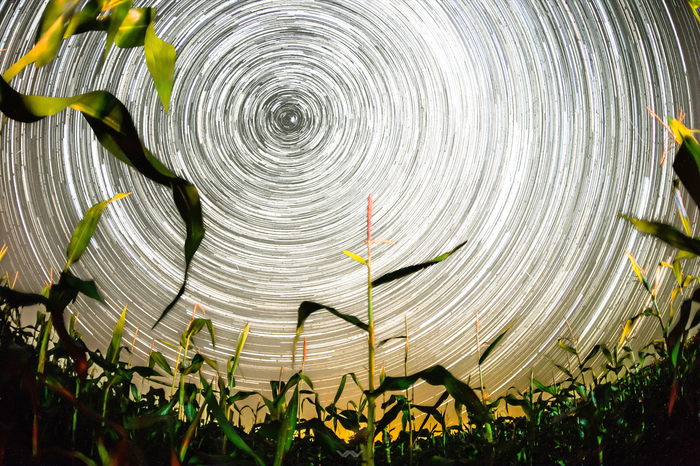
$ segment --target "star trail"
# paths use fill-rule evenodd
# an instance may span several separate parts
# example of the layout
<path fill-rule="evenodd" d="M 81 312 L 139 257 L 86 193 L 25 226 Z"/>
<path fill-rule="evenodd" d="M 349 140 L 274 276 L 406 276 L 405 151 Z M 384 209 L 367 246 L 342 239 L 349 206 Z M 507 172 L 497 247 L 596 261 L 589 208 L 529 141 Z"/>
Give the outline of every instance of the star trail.
<path fill-rule="evenodd" d="M 291 369 L 298 304 L 310 299 L 366 320 L 366 268 L 342 254 L 343 249 L 364 255 L 366 199 L 374 196 L 374 236 L 396 242 L 373 248 L 373 276 L 433 258 L 466 240 L 468 244 L 442 263 L 374 291 L 376 341 L 404 334 L 404 318 L 408 319 L 411 373 L 439 363 L 463 380 L 477 380 L 476 317 L 479 313 L 481 341 L 492 341 L 510 322 L 516 322 L 484 368 L 484 383 L 490 393 L 523 386 L 532 369 L 545 380 L 553 368 L 544 356 L 564 361 L 555 341 L 568 336 L 567 319 L 585 353 L 597 343 L 617 344 L 623 322 L 643 309 L 646 293 L 632 272 L 625 248 L 653 275 L 660 260 L 673 262 L 675 250 L 634 230 L 617 213 L 680 225 L 672 192 L 672 158 L 660 164 L 666 132 L 646 111 L 647 106 L 662 117 L 687 111 L 686 125 L 694 128 L 699 72 L 697 46 L 699 26 L 685 3 L 605 0 L 587 2 L 554 0 L 473 2 L 465 0 L 155 1 L 137 5 L 156 8 L 155 32 L 178 50 L 170 114 L 162 109 L 140 49 L 112 49 L 103 64 L 104 34 L 88 33 L 65 40 L 55 60 L 44 68 L 27 67 L 11 84 L 25 95 L 69 96 L 104 88 L 125 103 L 146 146 L 166 165 L 199 188 L 207 233 L 192 263 L 187 292 L 171 313 L 154 330 L 150 329 L 182 284 L 184 228 L 167 191 L 107 154 L 77 111 L 68 110 L 34 124 L 4 121 L 0 143 L 0 233 L 9 248 L 2 267 L 20 272 L 17 289 L 37 292 L 65 262 L 64 250 L 78 221 L 90 206 L 123 191 L 134 194 L 109 207 L 75 273 L 96 281 L 107 305 L 80 299 L 71 308 L 88 343 L 104 351 L 121 310 L 128 304 L 125 337 L 130 343 L 138 326 L 134 359 L 145 361 L 152 343 L 173 363 L 178 353 L 161 341 L 177 343 L 197 302 L 216 325 L 217 349 L 201 334 L 195 341 L 205 355 L 223 362 L 234 352 L 240 329 L 251 323 L 237 378 L 238 388 L 259 390 Z M 306 372 L 321 395 L 334 389 L 344 373 L 355 372 L 366 382 L 366 334 L 327 313 L 317 312 L 306 321 L 303 335 L 309 339 Z M 31 48 L 44 2 L 0 0 L 0 63 L 5 71 Z M 376 352 L 378 367 L 384 361 L 388 375 L 403 375 L 404 341 L 394 339 Z M 658 278 L 662 310 L 666 316 L 674 273 L 665 269 Z M 649 343 L 658 325 L 650 319 L 637 325 L 632 345 Z M 416 386 L 417 404 L 437 395 L 436 387 Z M 697 208 L 686 199 L 693 230 L 697 235 Z M 698 272 L 697 261 L 685 261 L 686 273 Z"/>

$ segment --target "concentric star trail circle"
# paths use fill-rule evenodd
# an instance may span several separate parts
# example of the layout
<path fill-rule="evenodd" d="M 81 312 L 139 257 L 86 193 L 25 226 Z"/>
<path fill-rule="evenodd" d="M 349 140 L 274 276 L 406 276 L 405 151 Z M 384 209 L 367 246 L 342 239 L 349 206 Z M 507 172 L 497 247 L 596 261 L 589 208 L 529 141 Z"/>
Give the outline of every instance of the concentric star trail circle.
<path fill-rule="evenodd" d="M 659 2 L 597 1 L 468 2 L 463 0 L 281 1 L 157 2 L 141 5 L 157 8 L 156 33 L 179 51 L 170 114 L 163 112 L 140 49 L 113 49 L 103 65 L 104 35 L 92 33 L 66 40 L 54 62 L 42 69 L 28 68 L 11 83 L 23 93 L 66 97 L 101 88 L 114 93 L 130 110 L 145 144 L 168 166 L 199 188 L 208 233 L 194 260 L 186 296 L 155 330 L 150 329 L 182 282 L 184 231 L 168 193 L 105 153 L 78 112 L 67 111 L 34 124 L 6 123 L 2 135 L 2 234 L 11 249 L 2 267 L 20 270 L 19 289 L 38 291 L 53 269 L 62 269 L 69 236 L 88 207 L 121 191 L 134 194 L 109 206 L 90 247 L 75 271 L 96 281 L 108 305 L 79 300 L 71 310 L 80 313 L 79 328 L 95 347 L 105 348 L 121 309 L 128 304 L 125 340 L 131 340 L 138 325 L 136 355 L 144 360 L 152 343 L 173 362 L 177 354 L 160 341 L 176 342 L 189 321 L 194 303 L 202 305 L 216 327 L 216 350 L 202 334 L 195 340 L 204 353 L 222 362 L 233 353 L 240 329 L 251 323 L 236 385 L 242 389 L 264 389 L 284 365 L 290 371 L 297 306 L 308 299 L 366 319 L 366 268 L 343 255 L 342 248 L 365 256 L 366 199 L 371 192 L 375 198 L 374 237 L 394 240 L 396 245 L 377 245 L 373 252 L 373 276 L 438 256 L 466 239 L 468 244 L 444 262 L 418 274 L 375 290 L 377 340 L 404 334 L 404 318 L 408 320 L 410 343 L 409 372 L 440 363 L 464 380 L 476 373 L 476 312 L 482 341 L 491 341 L 513 320 L 515 325 L 484 368 L 488 392 L 523 386 L 530 373 L 550 374 L 544 354 L 563 360 L 555 340 L 568 336 L 567 318 L 584 352 L 600 341 L 615 344 L 625 320 L 641 310 L 646 297 L 623 252 L 628 249 L 651 275 L 660 260 L 672 261 L 674 252 L 660 242 L 636 233 L 617 213 L 680 224 L 672 199 L 672 165 L 659 163 L 666 133 L 646 112 L 645 106 L 666 117 L 685 109 L 687 126 L 695 126 L 694 101 L 698 80 L 697 51 L 683 44 L 697 43 L 698 26 L 685 3 L 674 9 Z M 302 334 L 309 339 L 306 371 L 321 394 L 337 386 L 341 375 L 354 370 L 366 382 L 366 335 L 325 312 L 310 317 Z M 4 71 L 30 48 L 44 2 L 0 0 L 0 59 Z M 393 340 L 376 353 L 389 375 L 403 375 L 403 341 Z M 656 323 L 644 320 L 635 331 L 635 346 L 650 342 Z M 663 272 L 659 294 L 667 313 L 673 274 Z M 437 389 L 420 385 L 415 392 L 419 403 L 435 395 Z M 695 273 L 698 265 L 688 260 L 685 267 Z M 698 210 L 689 206 L 693 226 Z"/>

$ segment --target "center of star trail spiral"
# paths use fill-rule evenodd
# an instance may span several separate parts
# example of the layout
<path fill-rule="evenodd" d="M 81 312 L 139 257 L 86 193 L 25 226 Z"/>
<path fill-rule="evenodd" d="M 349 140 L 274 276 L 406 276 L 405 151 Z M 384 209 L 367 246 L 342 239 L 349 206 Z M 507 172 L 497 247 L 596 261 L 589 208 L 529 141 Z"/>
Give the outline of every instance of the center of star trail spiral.
<path fill-rule="evenodd" d="M 72 308 L 92 348 L 105 348 L 122 307 L 128 304 L 125 338 L 130 340 L 139 325 L 135 357 L 145 358 L 154 339 L 156 348 L 174 361 L 178 353 L 159 341 L 177 342 L 196 302 L 203 306 L 217 329 L 216 351 L 201 337 L 202 352 L 222 362 L 233 353 L 240 329 L 251 322 L 236 384 L 242 389 L 260 389 L 279 376 L 280 365 L 290 368 L 297 309 L 302 300 L 313 300 L 366 320 L 366 269 L 340 251 L 364 254 L 366 198 L 372 192 L 375 200 L 374 237 L 395 240 L 396 245 L 377 245 L 372 258 L 374 276 L 435 257 L 467 239 L 466 246 L 441 264 L 375 291 L 376 340 L 404 334 L 404 316 L 408 316 L 411 372 L 440 363 L 465 381 L 476 373 L 475 317 L 479 311 L 481 341 L 491 341 L 511 320 L 516 322 L 483 371 L 489 393 L 524 384 L 530 373 L 550 373 L 546 359 L 570 322 L 584 349 L 619 338 L 621 323 L 641 310 L 645 296 L 628 263 L 625 247 L 652 272 L 660 260 L 672 261 L 673 251 L 654 239 L 643 236 L 615 216 L 619 213 L 679 224 L 673 205 L 671 160 L 660 166 L 665 131 L 645 112 L 647 106 L 662 116 L 688 111 L 687 126 L 696 127 L 693 96 L 700 74 L 696 52 L 680 44 L 697 42 L 698 28 L 684 9 L 655 2 L 604 0 L 593 3 L 554 1 L 472 3 L 462 0 L 252 1 L 193 2 L 155 1 L 143 6 L 157 8 L 156 33 L 178 50 L 170 114 L 160 107 L 141 50 L 112 50 L 103 66 L 104 40 L 90 34 L 67 39 L 54 62 L 42 69 L 27 68 L 15 81 L 19 91 L 39 95 L 70 96 L 100 88 L 111 91 L 128 106 L 146 146 L 174 171 L 198 186 L 208 233 L 193 263 L 186 296 L 155 330 L 149 330 L 180 285 L 184 265 L 181 257 L 183 229 L 168 192 L 104 153 L 78 112 L 69 110 L 35 124 L 6 123 L 2 133 L 1 232 L 10 247 L 5 266 L 20 270 L 19 289 L 36 290 L 65 262 L 63 254 L 73 229 L 88 207 L 121 191 L 135 194 L 109 208 L 78 271 L 96 281 L 108 305 L 79 301 Z M 303 333 L 309 339 L 306 371 L 321 394 L 336 386 L 342 374 L 353 371 L 366 380 L 366 336 L 330 314 L 318 312 L 308 320 Z M 43 1 L 0 1 L 0 61 L 4 70 L 30 49 Z M 403 374 L 403 341 L 394 339 L 376 352 L 390 376 Z M 649 342 L 655 322 L 643 321 L 632 342 Z M 669 271 L 661 280 L 659 296 L 670 296 L 673 278 Z M 433 396 L 435 389 L 421 385 L 416 392 L 416 403 Z M 698 220 L 695 207 L 689 208 L 692 226 Z M 687 261 L 688 273 L 698 264 Z"/>

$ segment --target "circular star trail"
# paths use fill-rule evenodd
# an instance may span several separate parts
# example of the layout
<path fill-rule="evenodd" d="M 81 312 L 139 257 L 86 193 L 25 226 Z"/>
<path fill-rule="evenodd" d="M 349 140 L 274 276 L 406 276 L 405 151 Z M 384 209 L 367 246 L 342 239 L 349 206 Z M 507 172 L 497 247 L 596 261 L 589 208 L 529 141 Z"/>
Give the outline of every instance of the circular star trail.
<path fill-rule="evenodd" d="M 200 189 L 207 234 L 194 260 L 185 297 L 154 331 L 150 328 L 181 286 L 184 230 L 167 191 L 106 154 L 79 113 L 69 110 L 34 124 L 4 123 L 1 142 L 1 232 L 10 249 L 2 269 L 21 271 L 17 289 L 39 291 L 53 269 L 62 270 L 70 234 L 89 206 L 123 191 L 134 194 L 110 205 L 75 273 L 96 280 L 107 305 L 79 300 L 70 310 L 80 314 L 78 327 L 93 348 L 105 348 L 122 307 L 128 305 L 125 341 L 139 328 L 135 356 L 144 361 L 152 342 L 173 364 L 177 353 L 160 341 L 177 342 L 198 302 L 215 324 L 218 345 L 214 349 L 204 334 L 195 339 L 203 353 L 223 363 L 232 354 L 241 328 L 251 324 L 236 383 L 240 389 L 265 390 L 283 366 L 290 375 L 297 309 L 302 300 L 316 301 L 366 320 L 366 268 L 342 254 L 343 248 L 365 256 L 366 197 L 375 196 L 374 237 L 396 241 L 373 248 L 373 276 L 433 258 L 466 240 L 466 246 L 442 263 L 374 291 L 377 341 L 402 334 L 408 319 L 410 373 L 440 363 L 464 381 L 476 375 L 476 315 L 482 341 L 492 341 L 510 322 L 516 322 L 483 369 L 488 392 L 523 386 L 533 367 L 536 377 L 552 377 L 546 355 L 564 361 L 556 339 L 568 336 L 567 318 L 585 354 L 596 343 L 616 344 L 624 321 L 644 308 L 645 292 L 632 273 L 625 248 L 652 274 L 660 260 L 673 261 L 674 251 L 655 239 L 636 233 L 617 213 L 680 225 L 672 196 L 672 157 L 660 164 L 666 131 L 647 114 L 646 106 L 664 117 L 687 111 L 686 125 L 696 127 L 693 96 L 698 84 L 697 24 L 686 4 L 608 0 L 587 3 L 570 1 L 356 0 L 281 1 L 155 2 L 138 6 L 156 7 L 155 32 L 178 50 L 170 114 L 164 113 L 148 73 L 142 49 L 112 49 L 103 65 L 104 34 L 90 33 L 65 40 L 56 59 L 43 69 L 27 68 L 11 84 L 22 93 L 65 97 L 103 88 L 115 94 L 129 109 L 145 145 L 168 166 Z M 367 335 L 328 313 L 318 312 L 307 321 L 303 335 L 308 338 L 307 372 L 321 395 L 336 388 L 342 374 L 355 371 L 366 384 Z M 0 1 L 0 62 L 5 70 L 30 49 L 43 5 L 42 1 Z M 376 356 L 389 375 L 403 375 L 404 342 L 392 339 Z M 648 344 L 657 327 L 650 319 L 637 325 L 632 345 Z M 673 273 L 666 271 L 659 277 L 663 311 L 667 314 Z M 418 384 L 415 402 L 421 403 L 436 395 L 436 388 Z M 694 229 L 697 208 L 686 201 Z M 686 270 L 697 272 L 697 263 L 686 261 Z"/>

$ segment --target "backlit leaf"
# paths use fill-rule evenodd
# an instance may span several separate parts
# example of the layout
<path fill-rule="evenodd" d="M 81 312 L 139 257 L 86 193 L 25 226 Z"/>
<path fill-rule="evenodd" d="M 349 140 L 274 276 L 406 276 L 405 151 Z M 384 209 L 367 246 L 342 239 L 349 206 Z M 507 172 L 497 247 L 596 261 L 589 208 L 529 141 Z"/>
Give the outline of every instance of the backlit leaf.
<path fill-rule="evenodd" d="M 129 194 L 119 193 L 111 199 L 97 203 L 90 208 L 85 214 L 74 231 L 66 251 L 67 259 L 66 270 L 73 263 L 78 261 L 87 247 L 96 229 L 98 223 L 104 210 L 110 202 L 121 199 Z"/>
<path fill-rule="evenodd" d="M 169 107 L 169 103 L 172 91 L 173 84 L 174 68 L 176 57 L 176 52 L 174 46 L 159 39 L 156 35 L 154 29 L 152 20 L 147 28 L 144 42 L 145 50 L 146 63 L 163 106 L 168 113 Z"/>
<path fill-rule="evenodd" d="M 152 351 L 149 357 L 148 367 L 153 368 L 155 363 L 166 372 L 170 375 L 173 375 L 172 370 L 164 357 L 161 353 L 157 351 Z"/>
<path fill-rule="evenodd" d="M 294 364 L 297 343 L 302 333 L 304 323 L 309 316 L 313 313 L 320 310 L 325 310 L 338 317 L 365 331 L 369 330 L 368 325 L 363 323 L 357 318 L 353 316 L 341 313 L 335 309 L 318 303 L 307 301 L 303 301 L 298 310 L 298 315 L 297 330 L 293 345 L 293 362 Z"/>
<path fill-rule="evenodd" d="M 480 400 L 478 396 L 468 385 L 454 377 L 449 371 L 440 365 L 436 365 L 407 377 L 387 377 L 384 382 L 371 394 L 376 397 L 388 391 L 402 391 L 408 388 L 418 380 L 423 379 L 429 384 L 435 386 L 443 386 L 452 397 L 466 407 L 472 419 L 487 423 L 491 421 L 491 416 Z"/>
<path fill-rule="evenodd" d="M 393 272 L 388 273 L 380 277 L 372 282 L 372 287 L 376 287 L 385 284 L 419 271 L 442 261 L 458 250 L 466 244 L 466 241 L 457 246 L 452 250 L 434 258 L 427 262 L 402 268 Z"/>
<path fill-rule="evenodd" d="M 365 259 L 358 255 L 353 253 L 346 250 L 341 251 L 346 254 L 349 257 L 361 263 L 366 265 L 367 263 Z"/>
<path fill-rule="evenodd" d="M 483 364 L 487 358 L 496 347 L 503 338 L 507 332 L 512 326 L 514 322 L 507 327 L 501 333 L 494 341 L 493 343 L 489 345 L 481 356 L 479 360 L 479 365 Z"/>
<path fill-rule="evenodd" d="M 125 322 L 126 311 L 127 307 L 125 306 L 117 323 L 113 331 L 113 335 L 109 346 L 107 350 L 106 356 L 106 360 L 115 365 L 118 361 L 119 353 Z"/>

